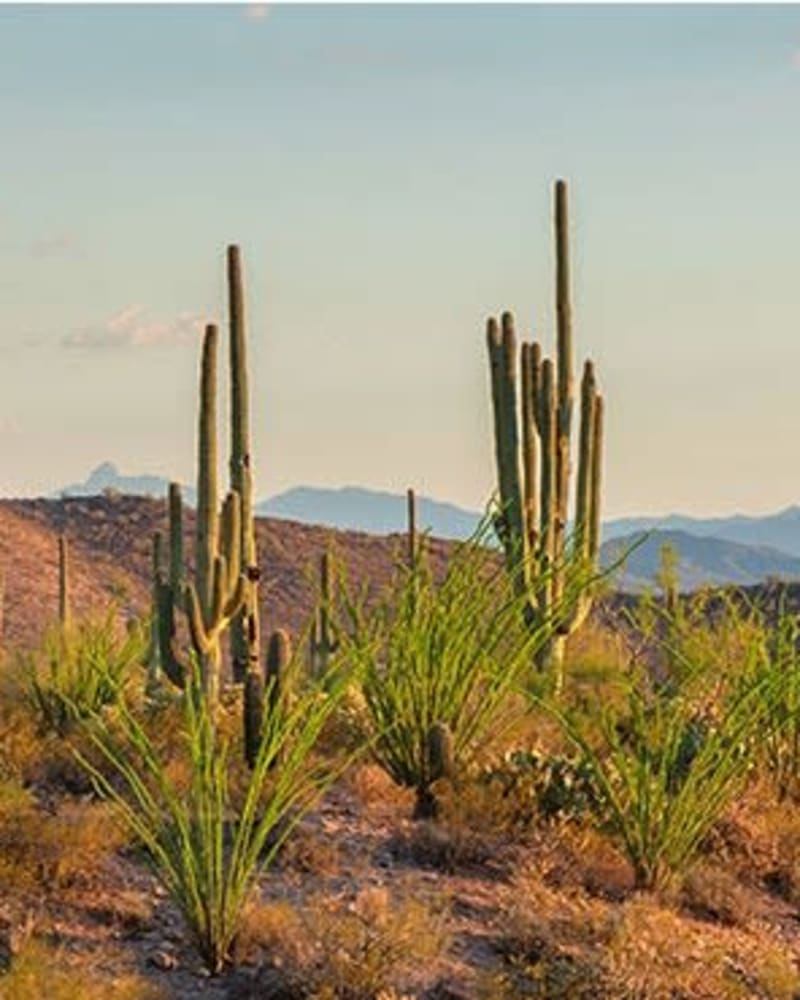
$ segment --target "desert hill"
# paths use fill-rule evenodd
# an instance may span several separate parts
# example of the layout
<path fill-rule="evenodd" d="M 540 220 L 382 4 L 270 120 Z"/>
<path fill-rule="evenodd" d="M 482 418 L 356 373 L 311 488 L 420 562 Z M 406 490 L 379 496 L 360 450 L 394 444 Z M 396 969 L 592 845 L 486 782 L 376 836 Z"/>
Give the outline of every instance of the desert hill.
<path fill-rule="evenodd" d="M 73 603 L 78 614 L 116 601 L 125 614 L 139 614 L 149 609 L 151 574 L 151 542 L 154 531 L 167 531 L 166 503 L 162 500 L 126 495 L 106 495 L 91 497 L 0 501 L 0 561 L 6 568 L 5 641 L 10 645 L 30 646 L 57 616 L 58 560 L 57 536 L 64 532 L 70 544 Z M 389 583 L 395 561 L 403 556 L 403 535 L 375 536 L 360 532 L 340 531 L 288 521 L 258 518 L 257 533 L 262 580 L 260 591 L 263 628 L 287 627 L 295 637 L 303 632 L 313 607 L 319 557 L 330 546 L 340 561 L 349 580 L 356 584 L 369 580 L 375 592 Z M 444 563 L 448 543 L 430 539 L 427 549 L 434 569 Z M 184 513 L 185 550 L 190 563 L 193 550 L 194 512 L 188 508 Z"/>

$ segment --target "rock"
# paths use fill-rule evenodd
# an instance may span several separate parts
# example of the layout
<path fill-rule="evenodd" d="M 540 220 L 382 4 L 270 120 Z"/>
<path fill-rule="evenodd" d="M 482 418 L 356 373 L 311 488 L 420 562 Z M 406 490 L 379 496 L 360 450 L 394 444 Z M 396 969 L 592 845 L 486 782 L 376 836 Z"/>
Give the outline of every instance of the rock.
<path fill-rule="evenodd" d="M 178 964 L 177 957 L 172 953 L 163 949 L 159 949 L 152 954 L 148 960 L 151 965 L 163 971 L 170 971 L 176 968 Z"/>

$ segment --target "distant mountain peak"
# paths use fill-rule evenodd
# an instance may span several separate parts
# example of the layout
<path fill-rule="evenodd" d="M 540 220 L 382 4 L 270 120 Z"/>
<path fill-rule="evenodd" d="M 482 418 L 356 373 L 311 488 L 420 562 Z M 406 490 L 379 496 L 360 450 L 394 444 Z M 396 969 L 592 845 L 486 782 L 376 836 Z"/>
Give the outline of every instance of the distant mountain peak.
<path fill-rule="evenodd" d="M 106 461 L 99 464 L 89 475 L 86 481 L 86 485 L 97 485 L 103 487 L 112 485 L 121 478 L 118 468 L 112 461 Z"/>

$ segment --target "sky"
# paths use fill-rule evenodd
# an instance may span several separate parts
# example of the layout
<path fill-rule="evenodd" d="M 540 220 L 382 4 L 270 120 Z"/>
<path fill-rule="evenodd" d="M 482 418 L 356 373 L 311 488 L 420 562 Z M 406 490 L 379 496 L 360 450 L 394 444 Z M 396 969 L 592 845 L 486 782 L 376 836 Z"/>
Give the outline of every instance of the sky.
<path fill-rule="evenodd" d="M 490 399 L 484 332 L 486 317 L 511 308 L 522 331 L 553 345 L 552 183 L 559 176 L 569 180 L 576 356 L 594 358 L 607 408 L 604 514 L 769 512 L 800 501 L 800 393 L 800 6 L 269 6 L 0 6 L 0 495 L 48 494 L 109 458 L 125 471 L 193 480 L 197 369 L 201 324 L 225 318 L 224 249 L 232 241 L 242 245 L 247 278 L 256 492 L 264 498 L 297 484 L 405 489 L 479 508 L 494 489 Z"/>

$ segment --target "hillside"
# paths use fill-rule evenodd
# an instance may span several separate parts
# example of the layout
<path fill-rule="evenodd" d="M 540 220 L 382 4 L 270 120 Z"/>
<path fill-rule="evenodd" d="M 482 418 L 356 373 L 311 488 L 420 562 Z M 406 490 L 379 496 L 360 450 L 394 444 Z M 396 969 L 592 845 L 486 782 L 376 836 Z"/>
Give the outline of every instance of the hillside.
<path fill-rule="evenodd" d="M 151 541 L 154 531 L 167 531 L 166 502 L 143 497 L 106 495 L 95 497 L 0 501 L 0 559 L 7 569 L 5 633 L 7 643 L 31 645 L 57 614 L 57 536 L 63 531 L 70 541 L 74 603 L 78 611 L 105 605 L 115 597 L 128 612 L 141 613 L 149 607 Z M 256 522 L 262 582 L 260 589 L 263 628 L 288 627 L 295 637 L 303 632 L 313 606 L 318 558 L 329 545 L 340 559 L 349 580 L 355 583 L 369 579 L 377 590 L 389 583 L 393 564 L 402 551 L 402 536 L 377 537 L 360 532 L 338 532 L 318 526 L 261 518 Z M 447 547 L 446 543 L 430 540 L 429 551 L 434 568 L 442 566 Z M 184 520 L 186 552 L 191 555 L 194 529 L 194 513 L 187 509 Z"/>

